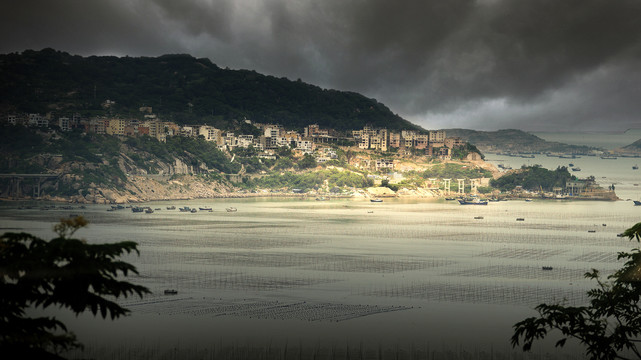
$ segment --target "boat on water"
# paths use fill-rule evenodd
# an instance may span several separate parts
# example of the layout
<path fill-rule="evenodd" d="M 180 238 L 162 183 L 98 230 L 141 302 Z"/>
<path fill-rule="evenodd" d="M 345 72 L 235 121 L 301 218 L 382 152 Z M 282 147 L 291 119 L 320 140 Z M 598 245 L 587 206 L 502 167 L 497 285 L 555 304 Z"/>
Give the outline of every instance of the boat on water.
<path fill-rule="evenodd" d="M 633 171 L 634 170 L 638 170 L 639 169 L 638 164 L 637 166 L 636 164 L 632 166 Z"/>
<path fill-rule="evenodd" d="M 574 167 L 575 165 L 573 163 L 569 163 L 569 165 L 570 167 Z"/>
<path fill-rule="evenodd" d="M 198 210 L 195 208 L 193 208 L 189 211 L 192 213 L 196 213 Z"/>
<path fill-rule="evenodd" d="M 122 205 L 112 205 L 111 208 L 115 210 L 120 210 L 126 208 Z"/>
<path fill-rule="evenodd" d="M 635 206 L 641 206 L 641 201 L 637 200 L 633 200 Z"/>
<path fill-rule="evenodd" d="M 131 208 L 132 212 L 136 213 L 143 212 L 145 209 L 143 207 L 135 206 Z"/>
<path fill-rule="evenodd" d="M 176 207 L 172 205 L 173 206 L 169 206 L 165 208 L 168 210 L 175 210 L 176 208 Z"/>
<path fill-rule="evenodd" d="M 164 290 L 164 294 L 167 295 L 176 295 L 178 293 L 177 290 L 173 289 L 166 289 L 168 290 Z"/>
<path fill-rule="evenodd" d="M 229 207 L 225 209 L 227 210 L 225 211 L 230 212 L 235 212 L 238 210 L 234 207 Z"/>
<path fill-rule="evenodd" d="M 145 211 L 145 213 L 149 214 L 154 213 L 154 210 L 150 208 L 146 208 Z"/>
<path fill-rule="evenodd" d="M 214 210 L 210 207 L 199 207 L 199 210 L 204 211 L 211 211 Z"/>
<path fill-rule="evenodd" d="M 186 206 L 178 209 L 180 210 L 178 211 L 183 212 L 190 212 L 192 209 L 190 207 Z"/>
<path fill-rule="evenodd" d="M 602 156 L 599 158 L 604 159 L 612 160 L 617 159 L 617 157 L 615 156 Z"/>
<path fill-rule="evenodd" d="M 484 217 L 482 216 L 475 216 L 474 219 L 484 219 Z"/>
<path fill-rule="evenodd" d="M 460 199 L 458 200 L 460 205 L 487 205 L 489 201 L 485 200 L 481 200 L 477 198 L 472 198 L 474 199 Z"/>
<path fill-rule="evenodd" d="M 581 171 L 581 168 L 579 167 L 572 167 L 572 169 L 571 167 L 572 171 Z"/>
<path fill-rule="evenodd" d="M 546 271 L 553 270 L 553 267 L 551 266 L 542 266 L 542 270 L 548 270 Z"/>
<path fill-rule="evenodd" d="M 370 199 L 371 202 L 379 203 L 384 201 L 381 199 Z"/>

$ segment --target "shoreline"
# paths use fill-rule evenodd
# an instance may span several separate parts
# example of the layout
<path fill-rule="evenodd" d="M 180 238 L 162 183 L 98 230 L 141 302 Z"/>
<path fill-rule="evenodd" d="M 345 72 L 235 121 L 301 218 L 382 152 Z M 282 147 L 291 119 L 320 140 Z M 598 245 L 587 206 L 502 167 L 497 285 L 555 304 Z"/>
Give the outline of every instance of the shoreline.
<path fill-rule="evenodd" d="M 36 198 L 31 197 L 13 198 L 0 198 L 0 202 L 14 203 L 21 202 L 51 202 L 63 204 L 69 204 L 86 205 L 95 204 L 102 205 L 137 204 L 155 202 L 204 200 L 211 199 L 236 199 L 259 198 L 297 198 L 303 200 L 329 201 L 335 199 L 356 199 L 369 200 L 377 198 L 380 199 L 428 199 L 443 200 L 447 198 L 454 198 L 458 199 L 463 198 L 457 194 L 451 195 L 440 194 L 431 196 L 401 194 L 403 195 L 391 194 L 366 194 L 364 190 L 361 194 L 357 195 L 305 194 L 293 193 L 246 193 L 236 192 L 203 197 L 171 197 L 118 202 L 110 201 L 103 201 L 99 202 L 91 201 L 80 201 L 71 197 L 47 196 Z M 554 198 L 535 196 L 531 194 L 526 195 L 516 195 L 502 196 L 496 197 L 501 201 L 535 200 L 574 201 L 628 201 L 618 197 L 615 193 L 611 196 L 595 197 L 580 196 L 561 198 Z M 464 194 L 465 197 L 478 196 L 471 194 Z M 481 196 L 481 198 L 491 198 L 491 196 Z"/>

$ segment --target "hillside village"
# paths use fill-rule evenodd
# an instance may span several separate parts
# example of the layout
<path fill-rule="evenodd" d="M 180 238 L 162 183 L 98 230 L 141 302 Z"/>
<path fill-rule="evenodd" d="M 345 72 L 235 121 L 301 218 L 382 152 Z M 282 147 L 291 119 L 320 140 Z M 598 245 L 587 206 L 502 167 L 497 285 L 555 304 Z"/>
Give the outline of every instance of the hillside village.
<path fill-rule="evenodd" d="M 64 174 L 54 180 L 42 178 L 26 189 L 27 181 L 15 176 L 4 182 L 0 197 L 21 197 L 30 192 L 37 198 L 77 202 L 117 203 L 167 199 L 282 195 L 298 193 L 339 196 L 362 196 L 368 198 L 391 196 L 438 197 L 455 192 L 459 195 L 480 193 L 497 195 L 501 192 L 491 187 L 491 181 L 504 174 L 492 165 L 483 161 L 483 156 L 476 148 L 458 137 L 448 137 L 444 130 L 407 130 L 393 131 L 366 125 L 362 129 L 347 131 L 323 128 L 316 124 L 305 126 L 302 132 L 286 128 L 279 124 L 263 124 L 244 119 L 235 125 L 235 131 L 202 124 L 181 125 L 160 119 L 149 107 L 141 107 L 138 118 L 62 116 L 31 114 L 10 114 L 5 117 L 7 126 L 31 128 L 46 133 L 69 133 L 104 136 L 120 140 L 120 150 L 106 158 L 99 153 L 100 164 L 63 160 L 64 156 L 56 154 L 38 154 L 30 160 L 40 164 L 49 164 L 48 172 Z M 161 158 L 153 150 L 136 148 L 128 139 L 153 139 L 160 145 L 174 138 L 192 139 L 209 145 L 200 151 L 219 153 L 217 160 L 202 161 L 192 158 Z M 582 192 L 594 198 L 596 185 L 578 181 Z M 539 196 L 558 196 L 566 191 L 567 182 Z M 509 192 L 509 197 L 537 196 L 518 187 Z M 306 170 L 314 170 L 315 180 L 305 179 Z M 612 198 L 613 194 L 598 192 L 597 198 Z M 102 104 L 107 110 L 114 102 L 106 101 Z M 66 194 L 46 197 L 45 193 Z M 297 175 L 287 175 L 293 169 Z"/>
<path fill-rule="evenodd" d="M 10 114 L 6 116 L 6 124 L 43 128 L 55 127 L 64 132 L 77 129 L 85 133 L 105 134 L 126 137 L 148 136 L 165 143 L 167 136 L 200 137 L 207 141 L 215 143 L 220 151 L 231 151 L 238 148 L 252 148 L 261 152 L 260 156 L 267 157 L 274 155 L 274 150 L 283 147 L 288 147 L 306 154 L 313 154 L 317 162 L 322 163 L 336 158 L 335 153 L 324 151 L 315 151 L 324 144 L 355 145 L 361 150 L 398 151 L 400 155 L 409 155 L 418 154 L 447 160 L 451 158 L 453 150 L 466 145 L 459 137 L 447 137 L 445 130 L 431 130 L 423 133 L 413 130 L 392 131 L 366 126 L 362 129 L 349 132 L 342 132 L 332 129 L 324 129 L 316 125 L 306 126 L 302 132 L 285 129 L 281 124 L 264 124 L 243 120 L 252 133 L 242 133 L 227 131 L 207 125 L 179 125 L 173 122 L 160 120 L 152 111 L 152 107 L 140 107 L 140 112 L 144 114 L 142 118 L 98 117 L 86 118 L 77 114 L 57 117 L 51 113 L 44 115 L 35 113 L 27 114 Z M 393 163 L 384 159 L 379 160 L 365 166 L 376 170 L 385 169 L 393 169 Z M 482 157 L 478 152 L 468 153 L 465 160 L 478 160 Z M 113 101 L 107 100 L 102 105 L 106 109 L 113 105 Z"/>

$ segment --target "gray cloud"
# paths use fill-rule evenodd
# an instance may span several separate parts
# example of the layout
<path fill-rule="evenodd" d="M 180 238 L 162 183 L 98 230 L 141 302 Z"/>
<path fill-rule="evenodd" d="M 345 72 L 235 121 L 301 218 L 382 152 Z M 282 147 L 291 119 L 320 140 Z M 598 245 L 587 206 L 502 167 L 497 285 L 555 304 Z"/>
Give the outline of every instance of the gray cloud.
<path fill-rule="evenodd" d="M 508 127 L 531 129 L 587 127 L 613 129 L 638 125 L 641 40 L 641 2 L 634 0 L 447 0 L 398 1 L 378 0 L 298 0 L 147 0 L 75 1 L 22 0 L 0 4 L 0 51 L 8 52 L 49 47 L 84 55 L 101 54 L 156 56 L 167 53 L 189 53 L 198 57 L 207 57 L 222 67 L 255 69 L 260 72 L 305 81 L 325 87 L 356 91 L 379 100 L 401 115 L 428 128 L 456 126 L 489 130 Z"/>

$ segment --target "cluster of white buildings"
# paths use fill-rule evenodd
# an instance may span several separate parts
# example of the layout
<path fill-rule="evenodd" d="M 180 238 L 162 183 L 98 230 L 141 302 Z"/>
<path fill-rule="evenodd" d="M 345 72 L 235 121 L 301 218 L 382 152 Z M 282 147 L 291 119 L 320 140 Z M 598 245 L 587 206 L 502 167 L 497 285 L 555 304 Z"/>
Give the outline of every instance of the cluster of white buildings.
<path fill-rule="evenodd" d="M 403 130 L 399 132 L 365 126 L 362 130 L 353 130 L 350 137 L 343 136 L 333 129 L 322 129 L 316 124 L 305 127 L 303 133 L 284 129 L 281 125 L 253 123 L 249 120 L 244 120 L 258 129 L 254 134 L 239 134 L 224 131 L 209 125 L 188 125 L 180 126 L 172 122 L 162 121 L 153 114 L 151 107 L 141 107 L 140 111 L 146 113 L 142 119 L 127 119 L 103 117 L 86 119 L 77 115 L 54 118 L 51 114 L 44 116 L 37 114 L 8 115 L 6 119 L 9 124 L 42 127 L 58 126 L 61 131 L 68 131 L 74 128 L 79 128 L 86 132 L 130 137 L 146 135 L 164 142 L 167 136 L 182 136 L 201 137 L 207 141 L 214 142 L 220 150 L 229 150 L 252 147 L 260 151 L 285 147 L 289 147 L 307 153 L 313 152 L 317 143 L 332 143 L 340 139 L 354 141 L 360 149 L 369 149 L 387 151 L 394 148 L 404 152 L 415 150 L 424 150 L 427 155 L 450 156 L 452 148 L 465 144 L 460 138 L 447 138 L 444 130 L 438 130 L 422 133 L 412 130 Z M 376 163 L 376 169 L 383 169 L 393 166 L 382 159 Z M 320 162 L 328 161 L 337 157 L 330 152 L 319 157 Z"/>
<path fill-rule="evenodd" d="M 453 148 L 465 145 L 464 141 L 458 137 L 452 138 L 447 138 L 445 130 L 434 130 L 427 133 L 420 133 L 414 130 L 403 130 L 399 132 L 390 131 L 386 129 L 377 129 L 367 126 L 360 130 L 352 130 L 352 136 L 357 143 L 360 149 L 372 149 L 384 151 L 388 151 L 392 148 L 407 150 L 408 149 L 425 150 L 427 155 L 449 156 Z M 436 148 L 439 153 L 433 153 Z"/>

